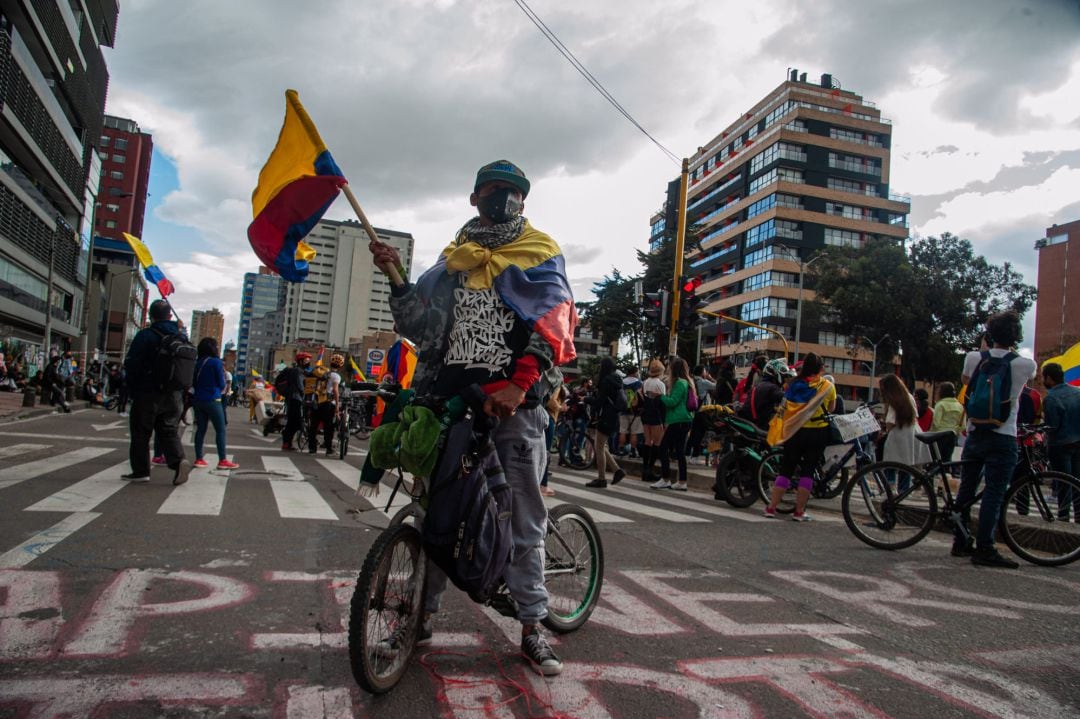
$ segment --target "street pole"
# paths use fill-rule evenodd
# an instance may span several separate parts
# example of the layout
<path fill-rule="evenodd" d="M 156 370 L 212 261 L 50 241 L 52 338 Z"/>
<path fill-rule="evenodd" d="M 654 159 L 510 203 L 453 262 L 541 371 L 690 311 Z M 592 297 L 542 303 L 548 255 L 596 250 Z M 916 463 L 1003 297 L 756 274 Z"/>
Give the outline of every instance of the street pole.
<path fill-rule="evenodd" d="M 887 333 L 875 343 L 869 338 L 865 336 L 860 336 L 860 339 L 864 341 L 872 347 L 872 365 L 868 396 L 868 403 L 873 405 L 874 397 L 874 391 L 876 383 L 876 360 L 878 348 L 880 344 L 891 336 Z"/>
<path fill-rule="evenodd" d="M 668 352 L 669 356 L 676 354 L 677 348 L 678 320 L 680 312 L 680 303 L 681 295 L 680 278 L 683 270 L 685 238 L 687 222 L 686 214 L 688 187 L 689 161 L 687 157 L 682 160 L 680 189 L 679 194 L 679 209 L 672 291 L 672 311 Z"/>
<path fill-rule="evenodd" d="M 55 233 L 50 237 L 49 246 L 49 259 L 47 281 L 47 295 L 45 312 L 44 337 L 44 361 L 46 365 L 49 362 L 51 354 L 52 312 L 54 285 L 54 275 Z"/>
<path fill-rule="evenodd" d="M 804 274 L 804 264 L 802 256 L 798 254 L 799 266 L 799 278 L 798 282 L 795 336 L 794 359 L 793 364 L 799 362 L 802 312 L 803 300 Z"/>

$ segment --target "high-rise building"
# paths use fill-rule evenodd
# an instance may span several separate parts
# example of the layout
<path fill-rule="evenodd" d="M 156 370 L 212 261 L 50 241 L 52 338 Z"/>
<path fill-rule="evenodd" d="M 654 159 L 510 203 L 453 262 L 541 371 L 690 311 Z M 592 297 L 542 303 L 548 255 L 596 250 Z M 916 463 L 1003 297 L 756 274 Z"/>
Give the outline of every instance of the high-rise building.
<path fill-rule="evenodd" d="M 712 318 L 702 327 L 701 357 L 704 362 L 732 358 L 743 367 L 758 353 L 773 356 L 818 353 L 845 396 L 865 395 L 870 382 L 870 352 L 862 338 L 838 335 L 824 321 L 800 321 L 800 309 L 814 298 L 812 275 L 806 271 L 818 250 L 828 246 L 861 247 L 874 242 L 903 243 L 908 236 L 909 198 L 889 194 L 889 179 L 892 126 L 874 105 L 853 92 L 843 90 L 831 75 L 822 75 L 819 83 L 806 83 L 806 75 L 792 71 L 787 79 L 700 148 L 691 158 L 686 220 L 697 227 L 698 245 L 687 250 L 686 273 L 704 280 L 696 293 L 707 300 L 704 309 L 767 327 L 785 338 L 754 328 Z M 670 183 L 667 208 L 652 217 L 652 247 L 674 233 L 678 214 Z"/>
<path fill-rule="evenodd" d="M 390 283 L 374 265 L 368 247 L 369 239 L 358 221 L 336 221 L 320 220 L 304 241 L 316 250 L 317 256 L 309 263 L 310 271 L 307 282 L 288 284 L 285 310 L 284 343 L 307 341 L 344 348 L 371 330 L 392 330 L 394 325 L 389 307 Z M 413 250 L 412 234 L 375 228 L 380 240 L 395 247 L 399 251 L 407 275 L 410 270 Z"/>
<path fill-rule="evenodd" d="M 1035 247 L 1038 252 L 1038 274 L 1037 279 L 1038 299 L 1036 307 L 1034 349 L 1036 359 L 1040 364 L 1048 358 L 1058 356 L 1080 341 L 1080 272 L 1080 220 L 1047 228 L 1045 237 L 1036 242 Z"/>
<path fill-rule="evenodd" d="M 251 368 L 265 377 L 270 370 L 268 366 L 273 348 L 281 343 L 283 338 L 284 310 L 287 287 L 285 281 L 263 265 L 257 273 L 246 273 L 242 290 L 240 318 L 237 345 L 236 374 L 240 377 L 245 377 Z"/>
<path fill-rule="evenodd" d="M 123 237 L 123 232 L 142 238 L 153 145 L 152 136 L 141 131 L 135 120 L 106 115 L 98 146 L 98 156 L 101 165 L 100 188 L 92 214 L 94 235 L 92 245 L 93 256 L 91 285 L 88 296 L 87 348 L 98 348 L 115 360 L 145 323 L 149 292 L 133 252 Z"/>
<path fill-rule="evenodd" d="M 212 338 L 216 341 L 219 348 L 222 347 L 224 318 L 221 312 L 216 307 L 209 310 L 193 310 L 190 332 L 191 342 L 196 345 L 202 339 L 208 337 Z"/>
<path fill-rule="evenodd" d="M 4 3 L 0 13 L 0 144 L 0 326 L 6 348 L 17 342 L 26 358 L 37 360 L 45 346 L 69 349 L 81 333 L 88 258 L 88 234 L 80 231 L 92 210 L 98 190 L 100 164 L 95 149 L 101 135 L 109 73 L 100 47 L 113 45 L 118 13 L 117 0 L 97 0 L 83 3 L 54 2 Z"/>

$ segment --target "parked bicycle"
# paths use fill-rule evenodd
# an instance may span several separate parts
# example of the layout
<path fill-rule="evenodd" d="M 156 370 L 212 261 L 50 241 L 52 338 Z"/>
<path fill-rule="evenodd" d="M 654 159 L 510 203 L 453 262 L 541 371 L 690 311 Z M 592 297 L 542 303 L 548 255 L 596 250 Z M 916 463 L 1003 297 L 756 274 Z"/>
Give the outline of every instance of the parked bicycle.
<path fill-rule="evenodd" d="M 983 492 L 978 492 L 967 504 L 956 503 L 951 472 L 964 466 L 964 461 L 945 461 L 940 456 L 938 441 L 946 436 L 945 432 L 916 434 L 916 438 L 930 447 L 932 462 L 922 469 L 896 462 L 878 462 L 859 470 L 845 489 L 842 501 L 843 516 L 848 527 L 857 538 L 872 547 L 893 550 L 911 546 L 922 540 L 939 521 L 951 529 L 959 528 L 968 540 L 972 534 L 959 522 L 963 511 L 969 510 L 981 500 Z M 1021 463 L 1006 493 L 997 527 L 1000 536 L 1016 555 L 1031 563 L 1047 566 L 1065 565 L 1080 557 L 1080 525 L 1068 521 L 1069 513 L 1080 509 L 1080 480 L 1070 475 L 1044 469 L 1040 438 L 1046 425 L 1020 425 Z"/>
<path fill-rule="evenodd" d="M 400 473 L 386 506 L 388 511 L 397 492 L 404 489 L 412 500 L 394 515 L 388 528 L 376 538 L 361 568 L 351 602 L 348 641 L 351 670 L 357 683 L 369 692 L 378 694 L 390 691 L 400 680 L 408 668 L 421 628 L 423 602 L 426 580 L 426 560 L 422 545 L 421 530 L 429 498 L 426 478 L 413 478 L 410 482 Z M 547 628 L 558 633 L 574 631 L 586 622 L 599 601 L 603 580 L 603 548 L 596 525 L 586 510 L 576 505 L 562 504 L 549 511 L 543 553 L 545 560 L 544 576 L 550 599 L 547 617 L 542 621 Z M 516 618 L 517 606 L 503 585 L 487 603 L 502 615 Z M 388 653 L 381 646 L 390 635 L 400 638 L 396 650 Z"/>

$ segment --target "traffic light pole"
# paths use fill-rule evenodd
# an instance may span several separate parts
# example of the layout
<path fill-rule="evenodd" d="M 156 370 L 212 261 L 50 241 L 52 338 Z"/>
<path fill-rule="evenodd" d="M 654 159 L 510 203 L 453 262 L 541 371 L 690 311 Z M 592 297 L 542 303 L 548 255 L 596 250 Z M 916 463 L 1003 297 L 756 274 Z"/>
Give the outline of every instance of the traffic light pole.
<path fill-rule="evenodd" d="M 745 326 L 757 328 L 777 336 L 782 342 L 784 346 L 785 359 L 788 353 L 788 344 L 786 339 L 782 333 L 765 326 L 751 322 L 746 321 L 720 313 L 713 312 L 706 310 L 697 310 L 698 313 L 718 318 L 722 321 L 730 321 Z"/>
<path fill-rule="evenodd" d="M 687 223 L 686 211 L 687 205 L 689 162 L 688 158 L 682 159 L 681 181 L 679 195 L 679 208 L 672 290 L 672 310 L 668 351 L 669 356 L 677 353 L 678 319 L 680 315 L 680 302 L 681 296 L 680 279 L 682 275 L 684 260 L 684 252 Z"/>

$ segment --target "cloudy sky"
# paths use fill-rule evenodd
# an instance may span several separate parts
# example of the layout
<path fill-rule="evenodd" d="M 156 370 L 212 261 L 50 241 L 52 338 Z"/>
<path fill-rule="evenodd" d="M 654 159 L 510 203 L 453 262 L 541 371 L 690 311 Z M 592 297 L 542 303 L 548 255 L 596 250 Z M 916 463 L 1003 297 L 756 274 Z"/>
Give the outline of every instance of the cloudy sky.
<path fill-rule="evenodd" d="M 144 239 L 177 287 L 176 305 L 182 313 L 217 305 L 226 315 L 226 340 L 236 334 L 242 276 L 259 266 L 246 241 L 251 192 L 281 126 L 286 88 L 296 89 L 374 225 L 414 234 L 418 270 L 426 266 L 472 213 L 467 201 L 477 167 L 500 157 L 517 162 L 534 182 L 525 215 L 562 244 L 577 298 L 588 299 L 592 282 L 615 268 L 639 272 L 633 248 L 646 248 L 651 214 L 662 206 L 666 184 L 679 168 L 588 85 L 542 36 L 512 0 L 228 0 L 122 0 L 114 50 L 105 49 L 111 77 L 107 112 L 135 120 L 156 142 Z M 912 196 L 912 235 L 960 234 L 994 262 L 1009 261 L 1035 285 L 1036 258 L 1032 245 L 1052 223 L 1080 220 L 1080 0 L 814 0 L 758 0 L 754 3 L 719 0 L 529 0 L 532 8 L 641 125 L 677 156 L 688 156 L 783 81 L 790 66 L 816 77 L 825 72 L 873 102 L 894 122 L 891 191 Z M 352 211 L 341 197 L 326 217 L 347 220 Z M 1025 319 L 1027 345 L 1032 335 L 1033 312 Z"/>

